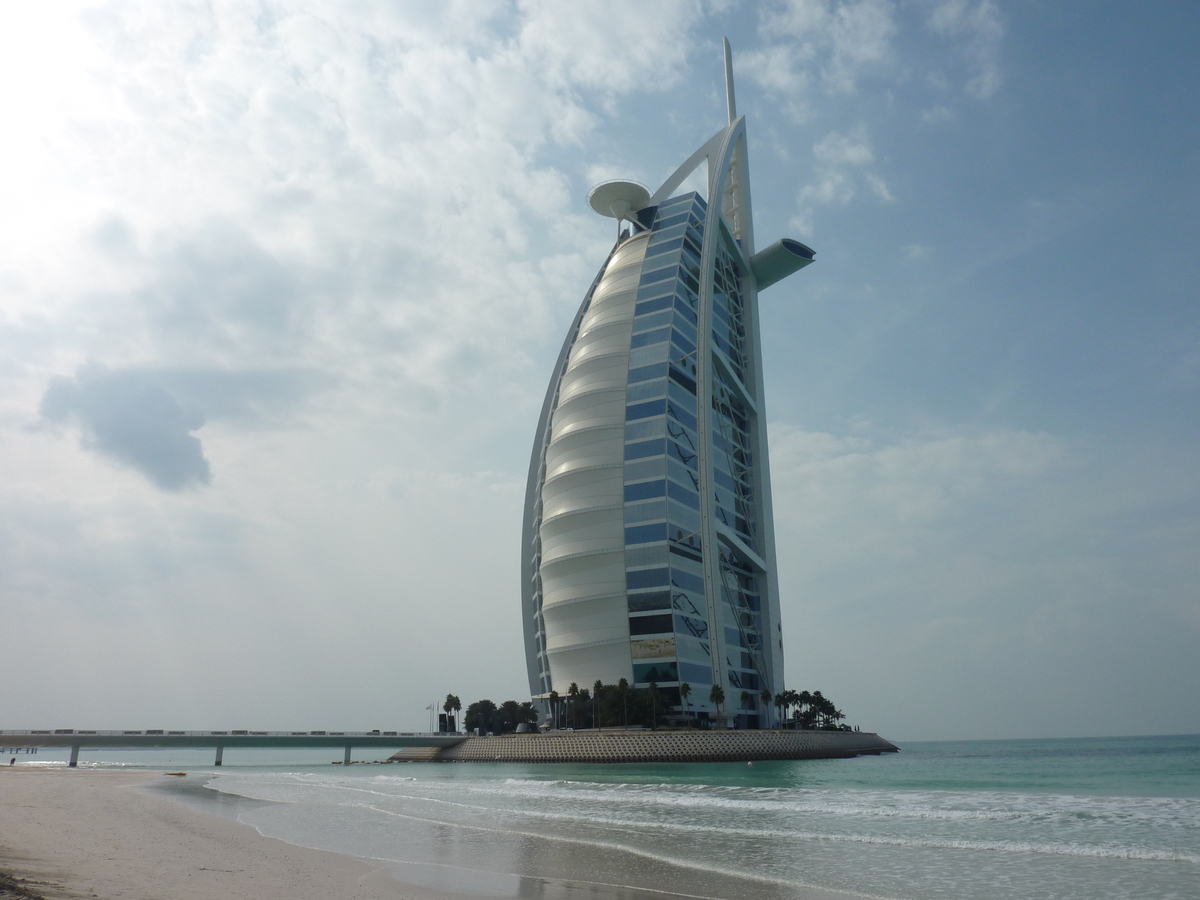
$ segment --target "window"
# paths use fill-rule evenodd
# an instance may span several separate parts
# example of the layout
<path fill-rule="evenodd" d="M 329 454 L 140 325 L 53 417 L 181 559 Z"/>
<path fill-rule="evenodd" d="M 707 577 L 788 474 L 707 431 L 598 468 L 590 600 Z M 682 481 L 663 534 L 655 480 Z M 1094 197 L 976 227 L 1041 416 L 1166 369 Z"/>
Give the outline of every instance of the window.
<path fill-rule="evenodd" d="M 693 592 L 703 597 L 705 590 L 704 580 L 703 577 L 685 572 L 677 568 L 672 571 L 671 578 L 671 583 L 677 587 Z"/>
<path fill-rule="evenodd" d="M 630 631 L 631 635 L 652 634 L 665 634 L 674 632 L 671 614 L 661 615 L 631 616 L 629 620 Z"/>
<path fill-rule="evenodd" d="M 713 683 L 711 666 L 697 664 L 680 661 L 676 664 L 680 680 L 693 684 L 697 683 L 709 685 Z M 707 697 L 701 697 L 701 702 L 707 701 Z"/>
<path fill-rule="evenodd" d="M 659 329 L 645 332 L 633 335 L 631 339 L 631 349 L 635 349 L 661 343 L 665 343 L 671 335 L 671 328 L 661 328 Z"/>
<path fill-rule="evenodd" d="M 660 455 L 664 452 L 664 441 L 660 439 L 635 443 L 626 445 L 624 457 L 627 460 L 631 460 Z"/>
<path fill-rule="evenodd" d="M 661 586 L 665 587 L 669 583 L 667 567 L 632 571 L 626 572 L 627 590 L 634 590 Z M 666 627 L 665 631 L 672 630 Z"/>
<path fill-rule="evenodd" d="M 667 376 L 667 366 L 663 363 L 635 368 L 630 368 L 628 380 L 630 384 L 661 378 Z"/>
<path fill-rule="evenodd" d="M 680 634 L 689 635 L 699 638 L 707 637 L 708 629 L 707 623 L 702 620 L 679 614 L 675 614 L 675 621 L 676 629 Z"/>
<path fill-rule="evenodd" d="M 672 604 L 670 591 L 655 591 L 648 593 L 632 594 L 628 595 L 628 611 L 633 612 L 641 612 L 666 609 L 670 609 Z"/>
<path fill-rule="evenodd" d="M 624 492 L 624 500 L 628 502 L 665 496 L 667 489 L 667 484 L 665 480 L 658 480 L 625 485 Z"/>
<path fill-rule="evenodd" d="M 633 664 L 634 682 L 643 684 L 653 682 L 659 683 L 666 682 L 675 682 L 679 680 L 676 662 L 661 662 L 649 664 Z"/>
<path fill-rule="evenodd" d="M 667 537 L 667 523 L 654 523 L 656 524 L 641 525 L 625 528 L 625 545 L 641 544 L 665 541 Z"/>

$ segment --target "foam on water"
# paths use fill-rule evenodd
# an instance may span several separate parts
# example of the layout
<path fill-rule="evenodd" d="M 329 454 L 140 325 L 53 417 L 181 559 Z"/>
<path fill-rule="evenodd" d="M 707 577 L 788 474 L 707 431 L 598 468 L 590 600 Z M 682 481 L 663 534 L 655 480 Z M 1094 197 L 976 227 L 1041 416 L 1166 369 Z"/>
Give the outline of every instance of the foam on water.
<path fill-rule="evenodd" d="M 1018 790 L 1021 756 L 1005 741 L 992 759 L 984 746 L 945 745 L 959 784 L 969 775 L 982 789 L 947 789 L 936 747 L 925 746 L 923 760 L 845 760 L 817 767 L 803 762 L 760 765 L 749 774 L 732 766 L 555 767 L 412 764 L 401 774 L 362 768 L 281 772 L 223 772 L 214 782 L 218 789 L 287 804 L 249 809 L 242 818 L 267 834 L 304 844 L 386 860 L 413 861 L 436 856 L 440 864 L 490 872 L 679 890 L 696 873 L 695 891 L 707 896 L 776 897 L 802 886 L 818 886 L 878 897 L 1056 898 L 1194 898 L 1200 896 L 1200 800 L 1195 789 L 1200 740 L 1181 753 L 1179 739 L 1162 739 L 1165 753 L 1151 753 L 1143 743 L 1066 748 L 1077 769 L 1091 758 L 1120 775 L 1105 794 L 1095 770 L 1071 773 L 1062 760 L 1039 745 L 1024 759 L 1029 790 Z M 1144 765 L 1156 794 L 1136 782 L 1136 766 Z M 717 878 L 725 893 L 703 892 Z"/>

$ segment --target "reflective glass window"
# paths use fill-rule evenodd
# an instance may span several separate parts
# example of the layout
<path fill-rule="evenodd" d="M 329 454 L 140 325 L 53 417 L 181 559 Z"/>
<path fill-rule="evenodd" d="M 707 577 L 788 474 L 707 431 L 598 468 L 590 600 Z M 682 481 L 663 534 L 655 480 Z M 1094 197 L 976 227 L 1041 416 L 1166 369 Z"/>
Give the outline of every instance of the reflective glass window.
<path fill-rule="evenodd" d="M 667 507 L 666 500 L 655 501 L 641 502 L 627 505 L 624 512 L 624 520 L 626 525 L 667 519 Z"/>
<path fill-rule="evenodd" d="M 648 664 L 633 664 L 634 682 L 644 684 L 653 683 L 673 682 L 678 681 L 677 667 L 675 662 L 661 662 Z"/>
<path fill-rule="evenodd" d="M 667 591 L 657 591 L 648 593 L 628 594 L 628 608 L 630 612 L 640 612 L 667 609 L 671 609 L 671 594 Z"/>
<path fill-rule="evenodd" d="M 665 211 L 660 208 L 660 217 L 656 220 L 654 228 L 656 232 L 664 231 L 682 222 L 686 222 L 689 218 L 691 214 L 691 210 L 685 210 L 679 213 L 672 213 L 669 211 Z"/>
<path fill-rule="evenodd" d="M 671 591 L 671 605 L 677 611 L 686 615 L 702 619 L 706 617 L 704 600 L 702 596 L 693 596 L 685 591 L 676 589 Z"/>
<path fill-rule="evenodd" d="M 696 453 L 689 448 L 685 447 L 674 441 L 666 441 L 666 451 L 671 457 L 676 459 L 692 469 L 698 469 L 698 457 Z M 642 446 L 640 445 L 626 445 L 626 459 L 635 458 L 630 456 L 629 448 L 635 446 Z M 646 456 L 652 455 L 650 452 L 646 452 L 639 455 Z"/>
<path fill-rule="evenodd" d="M 664 436 L 666 431 L 666 420 L 661 417 L 655 417 L 637 422 L 627 424 L 625 428 L 625 441 L 631 441 Z"/>
<path fill-rule="evenodd" d="M 660 243 L 649 247 L 646 253 L 646 259 L 677 250 L 682 246 L 683 240 L 683 236 L 674 240 Z"/>
<path fill-rule="evenodd" d="M 655 314 L 643 315 L 636 317 L 633 326 L 635 332 L 639 332 L 665 326 L 671 323 L 674 316 L 674 311 L 665 309 Z"/>
<path fill-rule="evenodd" d="M 696 329 L 689 318 L 681 316 L 676 316 L 673 323 L 676 330 L 690 341 L 694 347 L 696 341 Z"/>
<path fill-rule="evenodd" d="M 680 634 L 689 635 L 699 638 L 707 637 L 708 632 L 708 627 L 707 623 L 699 619 L 679 614 L 674 614 L 676 629 Z"/>
<path fill-rule="evenodd" d="M 668 457 L 667 462 L 667 472 L 668 476 L 681 483 L 686 487 L 690 486 L 695 490 L 699 491 L 699 478 L 698 473 L 689 469 L 676 459 L 672 457 Z M 627 474 L 625 479 L 630 480 Z"/>
<path fill-rule="evenodd" d="M 672 539 L 682 542 L 695 548 L 699 548 L 701 539 L 698 533 L 701 529 L 701 523 L 700 514 L 673 501 L 668 501 L 668 517 L 670 524 L 670 535 Z"/>
<path fill-rule="evenodd" d="M 639 525 L 625 528 L 625 544 L 629 545 L 659 542 L 665 541 L 667 537 L 666 533 L 667 529 L 666 523 L 653 523 L 655 524 Z"/>
<path fill-rule="evenodd" d="M 695 344 L 684 336 L 679 329 L 674 329 L 674 331 L 670 336 L 673 344 L 681 349 L 683 355 L 690 355 L 695 352 L 696 348 Z"/>
<path fill-rule="evenodd" d="M 680 404 L 673 400 L 668 402 L 667 413 L 679 422 L 689 428 L 694 435 L 697 426 L 697 420 L 695 415 Z"/>
<path fill-rule="evenodd" d="M 676 302 L 676 297 L 672 294 L 668 294 L 661 296 L 657 296 L 637 303 L 635 307 L 635 317 L 641 317 L 658 310 L 662 310 L 673 306 Z"/>
<path fill-rule="evenodd" d="M 704 593 L 704 580 L 702 576 L 690 573 L 674 567 L 671 573 L 671 583 L 677 587 L 703 595 Z"/>
<path fill-rule="evenodd" d="M 668 350 L 669 344 L 664 342 L 652 346 L 633 349 L 630 354 L 630 367 L 641 367 L 664 362 L 668 359 Z"/>
<path fill-rule="evenodd" d="M 697 399 L 695 395 L 688 392 L 675 382 L 670 382 L 667 386 L 667 392 L 668 396 L 673 403 L 679 404 L 686 410 L 694 415 L 696 410 L 697 403 Z M 660 396 L 656 394 L 636 399 L 648 399 L 652 396 Z M 627 400 L 632 398 L 627 396 Z"/>
<path fill-rule="evenodd" d="M 635 349 L 665 342 L 671 337 L 671 329 L 667 327 L 635 334 L 631 338 L 631 349 Z"/>
<path fill-rule="evenodd" d="M 656 566 L 663 566 L 667 561 L 667 546 L 662 544 L 651 544 L 647 545 L 632 545 L 625 548 L 625 561 L 627 567 Z"/>
<path fill-rule="evenodd" d="M 713 683 L 711 666 L 679 661 L 677 665 L 680 680 L 692 684 L 700 684 L 709 685 Z M 701 702 L 707 701 L 707 697 L 700 697 Z"/>
<path fill-rule="evenodd" d="M 626 444 L 624 458 L 627 460 L 637 459 L 654 456 L 662 455 L 664 451 L 664 441 L 660 440 L 654 440 L 630 444 Z"/>
<path fill-rule="evenodd" d="M 696 383 L 694 378 L 690 377 L 675 366 L 671 365 L 669 372 L 670 378 L 682 387 L 694 395 L 696 392 Z M 632 371 L 631 373 L 631 381 L 632 379 Z"/>
<path fill-rule="evenodd" d="M 667 482 L 667 496 L 696 510 L 700 509 L 699 498 L 695 491 L 690 490 L 672 481 Z"/>
<path fill-rule="evenodd" d="M 628 379 L 629 383 L 634 383 L 661 378 L 667 375 L 667 366 L 664 362 L 658 364 L 630 369 Z M 694 384 L 691 392 L 694 393 Z"/>
<path fill-rule="evenodd" d="M 653 477 L 662 477 L 664 460 L 660 459 L 651 459 L 637 460 L 626 462 L 624 468 L 624 481 L 635 481 L 647 479 Z"/>
<path fill-rule="evenodd" d="M 662 281 L 675 278 L 678 271 L 678 265 L 672 264 L 665 267 L 648 272 L 643 272 L 640 279 L 639 284 L 640 288 L 644 288 Z"/>
<path fill-rule="evenodd" d="M 630 402 L 642 401 L 664 396 L 667 392 L 668 381 L 663 380 L 638 383 L 628 385 L 626 400 Z M 692 398 L 694 408 L 696 398 Z"/>
<path fill-rule="evenodd" d="M 627 590 L 636 590 L 642 588 L 648 588 L 660 586 L 666 586 L 669 582 L 669 573 L 667 567 L 630 571 L 626 572 Z"/>
<path fill-rule="evenodd" d="M 659 480 L 624 485 L 624 498 L 626 502 L 655 498 L 665 496 L 667 489 L 667 481 Z"/>
<path fill-rule="evenodd" d="M 678 221 L 678 224 L 674 224 L 662 230 L 656 230 L 650 240 L 652 245 L 663 242 L 669 241 L 679 237 L 682 237 L 687 229 L 687 223 L 683 221 Z"/>
<path fill-rule="evenodd" d="M 653 634 L 670 633 L 674 631 L 672 614 L 661 615 L 629 616 L 630 634 Z"/>

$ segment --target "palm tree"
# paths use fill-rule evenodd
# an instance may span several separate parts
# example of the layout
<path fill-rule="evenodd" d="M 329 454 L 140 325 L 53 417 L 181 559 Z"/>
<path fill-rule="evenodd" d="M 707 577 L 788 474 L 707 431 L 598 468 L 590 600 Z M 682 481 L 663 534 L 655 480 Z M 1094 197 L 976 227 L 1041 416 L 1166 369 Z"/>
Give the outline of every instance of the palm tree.
<path fill-rule="evenodd" d="M 497 724 L 496 720 L 497 706 L 491 701 L 486 699 L 469 704 L 464 721 L 465 727 L 469 730 L 479 729 L 483 732 L 494 730 Z"/>
<path fill-rule="evenodd" d="M 520 709 L 518 719 L 518 724 L 525 723 L 535 726 L 535 731 L 539 717 L 538 710 L 532 702 L 527 701 L 520 704 Z"/>
<path fill-rule="evenodd" d="M 679 687 L 680 696 L 685 708 L 685 710 L 690 718 L 690 708 L 688 702 L 688 698 L 690 694 L 691 690 L 690 684 L 686 682 L 682 682 Z"/>
<path fill-rule="evenodd" d="M 742 690 L 740 697 L 740 708 L 744 711 L 751 708 L 747 705 L 751 703 L 753 695 L 747 690 Z M 744 718 L 747 714 L 744 712 L 740 713 Z"/>
<path fill-rule="evenodd" d="M 577 704 L 580 692 L 579 688 L 576 682 L 572 682 L 568 688 L 569 704 L 571 715 L 572 728 L 577 727 Z"/>
<path fill-rule="evenodd" d="M 774 700 L 774 704 L 778 710 L 777 719 L 781 726 L 786 724 L 786 715 L 785 711 L 787 703 L 787 691 L 783 690 L 776 694 Z"/>
<path fill-rule="evenodd" d="M 598 679 L 593 683 L 593 704 L 594 708 L 593 721 L 593 727 L 597 729 L 600 727 L 599 710 L 599 703 L 600 695 L 603 685 L 602 680 Z"/>
<path fill-rule="evenodd" d="M 770 690 L 764 687 L 760 695 L 760 699 L 762 703 L 763 719 L 760 723 L 760 728 L 769 727 L 769 709 L 772 698 Z"/>
<path fill-rule="evenodd" d="M 806 724 L 810 723 L 815 715 L 814 701 L 819 692 L 815 695 L 806 690 L 798 693 L 794 698 L 794 702 L 797 707 L 797 718 Z M 808 707 L 807 713 L 801 711 L 804 707 Z"/>
<path fill-rule="evenodd" d="M 560 696 L 556 690 L 549 691 L 548 699 L 551 707 L 552 719 L 552 729 L 557 729 L 559 723 L 558 708 Z"/>
<path fill-rule="evenodd" d="M 723 718 L 721 712 L 722 705 L 725 699 L 725 693 L 723 689 L 720 685 L 713 685 L 710 693 L 709 700 L 714 704 L 717 709 L 719 720 Z"/>
<path fill-rule="evenodd" d="M 445 701 L 442 707 L 448 719 L 452 712 L 456 713 L 461 710 L 461 700 L 455 695 L 451 694 L 447 694 Z M 457 731 L 457 727 L 453 730 Z"/>
<path fill-rule="evenodd" d="M 629 683 L 626 678 L 622 677 L 619 681 L 617 687 L 623 701 L 624 715 L 624 726 L 628 727 L 628 716 L 627 701 L 628 697 Z"/>
<path fill-rule="evenodd" d="M 656 723 L 657 707 L 659 703 L 659 688 L 656 681 L 651 681 L 648 686 L 648 690 L 651 698 L 652 708 L 652 728 L 656 728 Z"/>

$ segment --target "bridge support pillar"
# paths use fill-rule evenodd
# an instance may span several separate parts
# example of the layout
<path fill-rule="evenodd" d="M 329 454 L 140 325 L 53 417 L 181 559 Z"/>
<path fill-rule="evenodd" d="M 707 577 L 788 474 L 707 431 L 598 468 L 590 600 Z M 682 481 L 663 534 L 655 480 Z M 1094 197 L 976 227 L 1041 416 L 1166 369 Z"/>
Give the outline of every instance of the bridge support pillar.
<path fill-rule="evenodd" d="M 216 749 L 216 754 L 215 759 L 214 766 L 218 767 L 222 766 L 223 762 L 223 746 L 218 746 Z"/>
<path fill-rule="evenodd" d="M 351 746 L 347 745 L 345 748 L 344 759 L 344 764 L 348 766 L 351 762 Z"/>
<path fill-rule="evenodd" d="M 69 762 L 69 767 L 77 767 L 80 748 L 80 745 L 72 745 Z"/>

